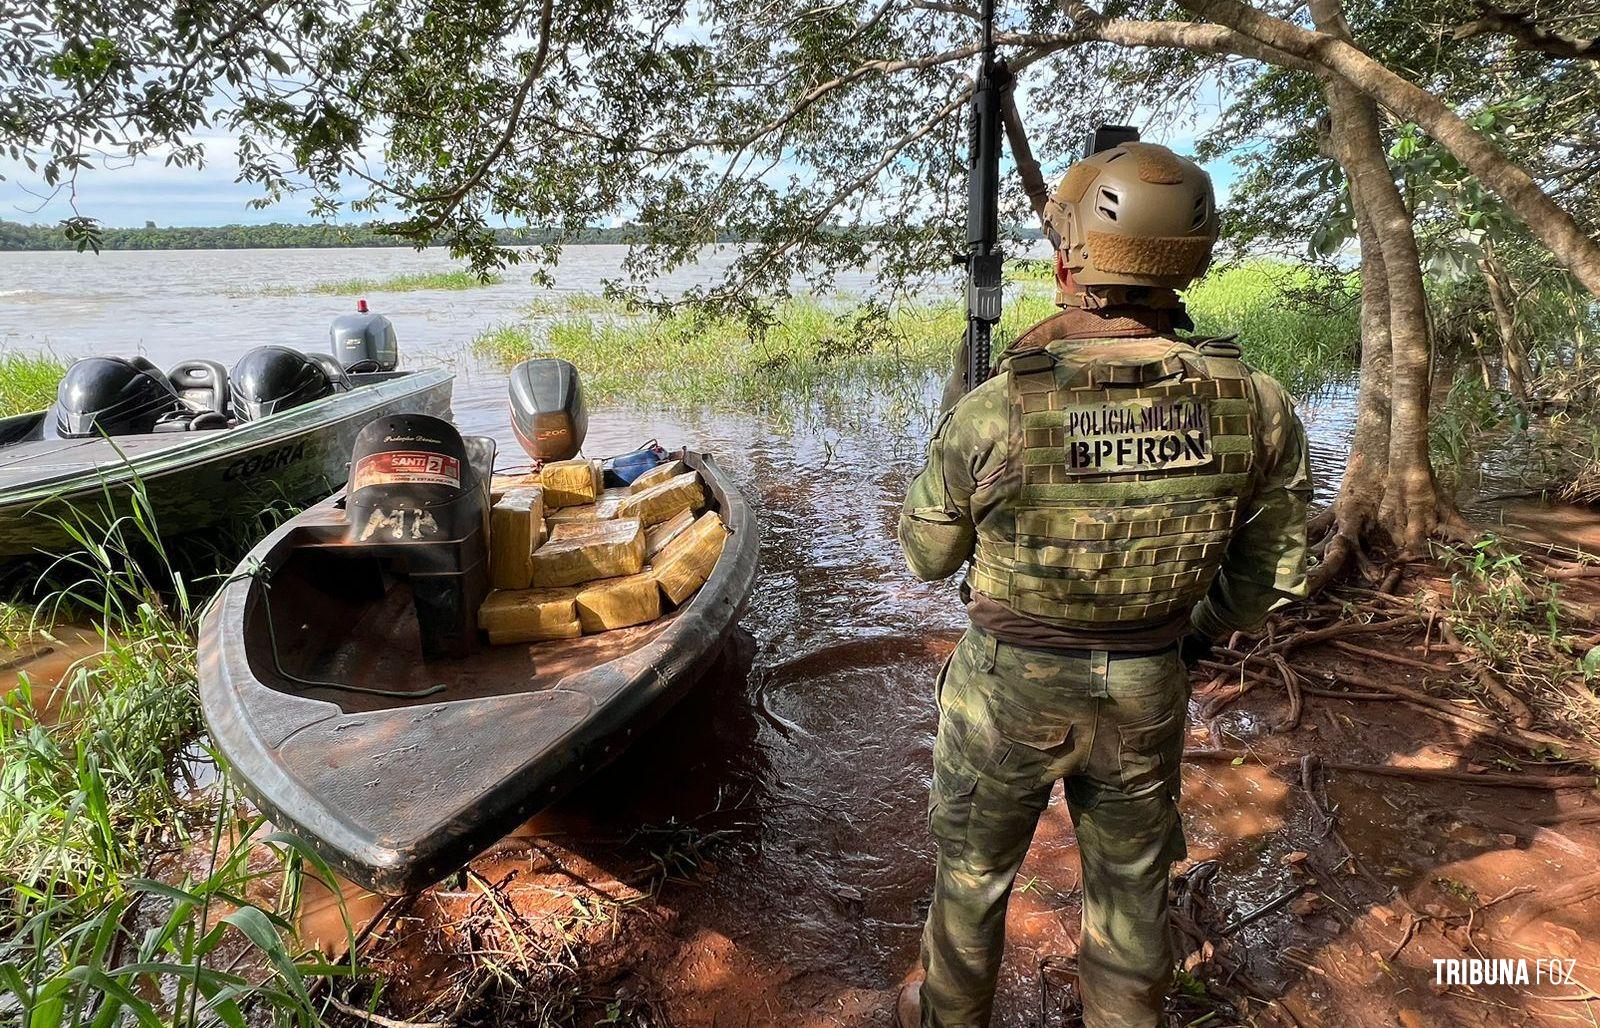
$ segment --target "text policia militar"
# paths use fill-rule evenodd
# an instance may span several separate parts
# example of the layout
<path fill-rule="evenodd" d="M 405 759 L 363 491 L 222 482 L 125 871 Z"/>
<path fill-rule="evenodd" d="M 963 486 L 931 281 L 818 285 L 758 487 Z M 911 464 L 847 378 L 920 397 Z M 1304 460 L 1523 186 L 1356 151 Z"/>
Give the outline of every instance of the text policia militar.
<path fill-rule="evenodd" d="M 1124 473 L 1140 471 L 1195 467 L 1209 463 L 1212 457 L 1209 407 L 1202 401 L 1191 398 L 1171 398 L 1068 406 L 1050 416 L 1059 418 L 1063 434 L 1065 467 L 1069 473 L 1082 474 Z"/>

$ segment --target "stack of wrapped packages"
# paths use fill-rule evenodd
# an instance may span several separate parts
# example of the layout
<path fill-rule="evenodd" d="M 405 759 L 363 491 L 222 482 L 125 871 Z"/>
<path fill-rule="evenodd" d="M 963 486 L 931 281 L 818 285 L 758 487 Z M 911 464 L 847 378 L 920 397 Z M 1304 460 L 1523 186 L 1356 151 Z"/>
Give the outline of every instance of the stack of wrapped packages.
<path fill-rule="evenodd" d="M 676 459 L 659 465 L 625 487 L 604 489 L 600 461 L 579 459 L 546 464 L 539 473 L 495 478 L 490 529 L 490 577 L 493 590 L 479 610 L 478 623 L 495 645 L 564 639 L 647 623 L 687 601 L 704 584 L 720 556 L 728 533 L 716 511 L 706 511 L 706 495 L 698 474 Z"/>

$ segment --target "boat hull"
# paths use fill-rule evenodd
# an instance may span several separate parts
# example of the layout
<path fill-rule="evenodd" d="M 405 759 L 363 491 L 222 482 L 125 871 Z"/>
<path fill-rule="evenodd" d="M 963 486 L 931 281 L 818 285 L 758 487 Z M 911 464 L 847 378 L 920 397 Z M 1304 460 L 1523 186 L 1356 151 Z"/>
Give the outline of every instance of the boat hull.
<path fill-rule="evenodd" d="M 211 734 L 248 796 L 278 825 L 302 835 L 339 873 L 376 892 L 404 895 L 441 879 L 614 758 L 693 686 L 732 632 L 755 579 L 758 539 L 753 514 L 725 474 L 710 457 L 687 452 L 730 530 L 729 541 L 707 584 L 686 605 L 652 625 L 537 646 L 487 647 L 476 657 L 424 666 L 394 627 L 404 614 L 379 600 L 349 618 L 372 638 L 345 644 L 325 630 L 337 605 L 289 585 L 304 554 L 332 544 L 339 520 L 327 502 L 282 527 L 245 558 L 266 568 L 266 574 L 240 578 L 226 586 L 200 628 L 200 695 Z M 393 689 L 431 682 L 446 684 L 444 693 L 418 698 L 376 697 L 318 688 L 303 661 L 347 682 Z M 320 574 L 340 589 L 358 575 Z"/>
<path fill-rule="evenodd" d="M 141 482 L 161 535 L 170 538 L 230 525 L 248 526 L 273 504 L 298 508 L 329 495 L 345 483 L 354 435 L 374 417 L 408 411 L 450 417 L 453 376 L 442 368 L 421 370 L 368 377 L 354 390 L 265 419 L 225 430 L 164 435 L 18 442 L 0 448 L 0 561 L 61 554 L 77 547 L 65 526 L 80 521 L 100 525 L 130 509 L 127 501 L 136 484 Z"/>

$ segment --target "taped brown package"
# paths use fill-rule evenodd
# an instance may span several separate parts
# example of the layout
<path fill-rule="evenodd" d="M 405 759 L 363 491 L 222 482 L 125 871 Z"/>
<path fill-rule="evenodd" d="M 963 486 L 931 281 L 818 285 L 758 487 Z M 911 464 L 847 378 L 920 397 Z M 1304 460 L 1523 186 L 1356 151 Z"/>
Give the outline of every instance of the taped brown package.
<path fill-rule="evenodd" d="M 649 572 L 623 577 L 596 581 L 579 589 L 575 600 L 578 617 L 585 635 L 644 623 L 657 619 L 661 613 L 661 598 L 655 579 Z"/>
<path fill-rule="evenodd" d="M 491 476 L 490 483 L 490 492 L 491 504 L 496 503 L 508 492 L 516 489 L 530 487 L 542 487 L 541 479 L 538 471 L 513 474 L 496 474 Z"/>
<path fill-rule="evenodd" d="M 681 460 L 671 459 L 645 472 L 633 481 L 629 487 L 631 492 L 638 493 L 675 477 L 689 470 L 687 466 Z"/>
<path fill-rule="evenodd" d="M 533 585 L 543 588 L 578 585 L 599 579 L 620 577 L 638 573 L 643 568 L 645 544 L 643 528 L 636 519 L 615 519 L 594 523 L 594 530 L 563 538 L 553 538 L 533 553 Z"/>
<path fill-rule="evenodd" d="M 581 632 L 581 625 L 576 612 L 577 589 L 570 588 L 495 591 L 488 596 L 478 612 L 478 626 L 487 632 L 493 645 L 577 637 Z"/>
<path fill-rule="evenodd" d="M 489 645 L 496 646 L 577 638 L 583 634 L 581 623 L 575 619 L 570 622 L 564 623 L 531 636 L 519 631 L 487 631 Z"/>
<path fill-rule="evenodd" d="M 489 544 L 489 567 L 491 587 L 495 589 L 527 589 L 532 577 L 532 553 L 540 544 L 540 533 L 543 510 L 543 489 L 539 486 L 519 486 L 508 490 L 497 500 L 491 510 Z"/>
<path fill-rule="evenodd" d="M 550 463 L 543 466 L 540 476 L 545 492 L 545 505 L 552 510 L 595 502 L 600 492 L 600 461 L 580 458 Z"/>
<path fill-rule="evenodd" d="M 685 509 L 666 521 L 647 529 L 646 536 L 646 560 L 653 560 L 665 546 L 675 539 L 694 523 L 696 514 L 691 510 Z"/>
<path fill-rule="evenodd" d="M 674 477 L 628 497 L 618 508 L 617 517 L 638 518 L 647 528 L 665 521 L 684 510 L 698 510 L 705 505 L 705 493 L 696 473 L 692 471 Z"/>
<path fill-rule="evenodd" d="M 612 519 L 619 516 L 619 511 L 623 503 L 630 495 L 625 488 L 603 489 L 594 502 L 572 506 L 549 512 L 546 516 L 552 525 Z"/>
<path fill-rule="evenodd" d="M 681 604 L 705 583 L 721 554 L 728 532 L 716 512 L 710 511 L 701 516 L 686 530 L 665 547 L 653 564 L 652 572 L 662 592 L 673 604 Z"/>

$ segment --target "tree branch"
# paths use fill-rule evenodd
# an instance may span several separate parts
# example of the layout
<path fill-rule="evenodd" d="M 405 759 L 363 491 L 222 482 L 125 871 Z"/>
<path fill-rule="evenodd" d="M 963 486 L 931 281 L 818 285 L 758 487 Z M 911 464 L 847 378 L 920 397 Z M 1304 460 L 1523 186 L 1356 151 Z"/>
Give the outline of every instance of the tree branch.
<path fill-rule="evenodd" d="M 1076 37 L 1081 41 L 1100 41 L 1128 47 L 1172 47 L 1194 51 L 1252 58 L 1267 63 L 1320 75 L 1323 71 L 1312 62 L 1267 45 L 1247 35 L 1223 26 L 1180 21 L 1146 21 L 1108 18 L 1083 0 L 1061 0 L 1060 6 L 1073 20 Z"/>
<path fill-rule="evenodd" d="M 1002 93 L 1002 112 L 1008 145 L 1011 151 L 1025 193 L 1035 214 L 1043 225 L 1045 214 L 1045 206 L 1049 196 L 1049 188 L 1043 177 L 1039 163 L 1034 157 L 1016 102 L 1013 89 L 1009 87 Z"/>
<path fill-rule="evenodd" d="M 1442 100 L 1401 76 L 1347 42 L 1327 33 L 1309 31 L 1234 0 L 1178 0 L 1180 5 L 1212 21 L 1243 34 L 1266 47 L 1289 55 L 1339 76 L 1394 113 L 1421 126 L 1509 206 L 1592 295 L 1600 296 L 1600 246 L 1568 213 L 1555 203 L 1525 170 L 1506 157 L 1490 139 L 1473 129 Z"/>
<path fill-rule="evenodd" d="M 421 197 L 422 202 L 429 204 L 438 203 L 444 205 L 428 223 L 414 234 L 425 234 L 440 228 L 467 195 L 485 179 L 509 146 L 521 124 L 523 108 L 534 84 L 544 71 L 551 47 L 554 0 L 544 0 L 540 18 L 540 36 L 532 67 L 519 85 L 506 119 L 505 128 L 490 151 L 463 183 L 445 193 Z"/>
<path fill-rule="evenodd" d="M 1453 39 L 1463 40 L 1486 34 L 1506 35 L 1514 40 L 1518 49 L 1535 51 L 1560 59 L 1600 60 L 1600 39 L 1568 37 L 1547 29 L 1535 22 L 1528 12 L 1504 10 L 1487 3 L 1478 3 L 1480 17 L 1460 26 L 1453 33 Z"/>

